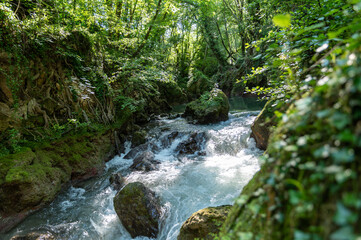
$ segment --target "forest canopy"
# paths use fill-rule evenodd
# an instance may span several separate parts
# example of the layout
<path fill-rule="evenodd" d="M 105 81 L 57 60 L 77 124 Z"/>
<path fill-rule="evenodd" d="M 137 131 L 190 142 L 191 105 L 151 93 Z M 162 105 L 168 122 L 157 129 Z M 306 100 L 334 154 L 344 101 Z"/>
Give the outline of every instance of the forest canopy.
<path fill-rule="evenodd" d="M 79 112 L 79 108 L 67 106 L 67 116 L 62 120 L 63 113 L 51 117 L 53 110 L 43 113 L 46 127 L 61 128 L 69 124 L 68 119 L 76 119 L 79 123 L 88 122 L 110 124 L 120 118 L 119 110 L 140 113 L 145 122 L 148 115 L 168 109 L 168 105 L 196 99 L 216 85 L 229 96 L 240 96 L 251 93 L 266 97 L 272 97 L 284 103 L 315 87 L 318 79 L 327 74 L 327 69 L 331 69 L 345 50 L 351 50 L 358 47 L 361 2 L 357 0 L 301 0 L 294 1 L 274 0 L 76 0 L 7 0 L 0 3 L 0 47 L 10 59 L 9 68 L 2 67 L 2 73 L 11 92 L 11 96 L 4 89 L 5 102 L 16 108 L 29 101 L 24 99 L 24 94 L 38 77 L 33 62 L 40 58 L 48 74 L 49 94 L 58 94 L 63 85 L 73 84 L 67 95 L 73 95 L 73 100 L 67 98 L 65 105 L 75 105 L 71 101 L 81 101 L 94 92 L 97 103 L 87 107 L 86 113 Z M 56 81 L 51 71 L 57 64 L 64 67 Z M 43 81 L 38 79 L 37 85 Z"/>

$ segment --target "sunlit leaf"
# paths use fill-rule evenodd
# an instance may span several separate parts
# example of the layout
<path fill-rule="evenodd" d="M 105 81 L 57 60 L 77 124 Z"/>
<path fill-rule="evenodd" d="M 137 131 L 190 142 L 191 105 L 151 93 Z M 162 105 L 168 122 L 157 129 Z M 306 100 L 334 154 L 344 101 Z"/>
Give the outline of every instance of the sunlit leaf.
<path fill-rule="evenodd" d="M 287 28 L 291 26 L 291 15 L 289 14 L 285 14 L 287 15 L 277 15 L 272 19 L 274 24 L 277 26 L 284 28 Z"/>

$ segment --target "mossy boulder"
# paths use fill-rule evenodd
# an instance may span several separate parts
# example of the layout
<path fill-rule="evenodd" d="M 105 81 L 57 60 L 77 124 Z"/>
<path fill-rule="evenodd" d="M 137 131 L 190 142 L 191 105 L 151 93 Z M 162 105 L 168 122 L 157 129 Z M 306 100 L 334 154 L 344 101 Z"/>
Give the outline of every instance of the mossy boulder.
<path fill-rule="evenodd" d="M 199 124 L 203 124 L 216 123 L 222 121 L 228 120 L 228 114 L 230 106 L 227 97 L 221 90 L 217 89 L 213 89 L 211 92 L 207 92 L 203 94 L 200 98 L 187 104 L 185 111 L 183 116 L 190 120 L 192 120 Z"/>
<path fill-rule="evenodd" d="M 187 82 L 187 91 L 188 99 L 193 100 L 198 98 L 204 93 L 212 90 L 214 83 L 205 75 L 201 72 L 200 71 L 196 71 L 193 73 L 193 77 Z"/>
<path fill-rule="evenodd" d="M 0 232 L 4 232 L 9 230 L 24 219 L 30 214 L 51 202 L 61 190 L 64 187 L 68 185 L 69 181 L 76 183 L 87 179 L 102 173 L 106 161 L 110 160 L 116 153 L 114 135 L 111 130 L 95 135 L 88 134 L 69 137 L 33 148 L 24 148 L 19 153 L 4 156 L 0 158 Z"/>
<path fill-rule="evenodd" d="M 155 170 L 159 167 L 157 165 L 161 163 L 155 159 L 155 156 L 153 152 L 149 151 L 145 151 L 137 156 L 133 161 L 133 163 L 130 167 L 131 169 L 140 171 L 144 171 L 148 172 L 149 171 Z"/>
<path fill-rule="evenodd" d="M 221 227 L 225 220 L 231 208 L 230 204 L 225 206 L 211 207 L 200 210 L 195 213 L 184 222 L 181 228 L 180 233 L 177 239 L 180 240 L 207 239 L 206 240 L 214 239 L 219 232 Z"/>
<path fill-rule="evenodd" d="M 154 238 L 156 238 L 159 231 L 159 222 L 161 215 L 161 208 L 159 200 L 155 193 L 149 189 L 145 187 L 143 183 L 137 182 L 126 184 L 126 186 L 114 197 L 114 207 L 117 214 L 123 225 L 130 234 L 132 238 L 139 236 L 144 236 Z"/>
<path fill-rule="evenodd" d="M 6 82 L 6 77 L 2 71 L 0 74 L 0 102 L 11 104 L 13 103 L 13 98 L 12 93 Z M 0 49 L 0 67 L 4 69 L 9 63 L 8 62 L 9 58 L 10 59 L 7 53 L 3 52 Z"/>
<path fill-rule="evenodd" d="M 168 104 L 172 105 L 184 103 L 186 100 L 186 96 L 182 90 L 175 81 L 171 80 L 163 80 L 165 79 L 157 81 L 156 82 L 156 83 L 159 89 L 158 90 L 160 93 L 162 97 L 164 97 Z"/>

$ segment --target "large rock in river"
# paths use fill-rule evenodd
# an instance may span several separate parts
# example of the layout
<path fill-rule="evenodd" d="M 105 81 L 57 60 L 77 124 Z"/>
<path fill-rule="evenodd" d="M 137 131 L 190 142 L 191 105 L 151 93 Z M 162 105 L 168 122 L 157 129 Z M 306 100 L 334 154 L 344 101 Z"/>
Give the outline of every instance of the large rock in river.
<path fill-rule="evenodd" d="M 177 146 L 176 150 L 180 155 L 185 154 L 195 154 L 197 151 L 199 155 L 205 154 L 204 150 L 204 146 L 208 138 L 205 132 L 195 132 L 191 134 L 190 134 L 189 138 L 182 142 Z"/>
<path fill-rule="evenodd" d="M 184 118 L 185 117 L 195 121 L 197 123 L 201 124 L 216 123 L 216 122 L 228 120 L 228 113 L 230 108 L 227 96 L 219 89 L 214 89 L 210 92 L 205 92 L 200 98 L 187 104 L 184 114 Z"/>
<path fill-rule="evenodd" d="M 161 216 L 161 208 L 159 200 L 155 193 L 147 188 L 140 182 L 135 182 L 127 184 L 114 198 L 114 207 L 117 214 L 123 225 L 130 234 L 132 238 L 139 236 L 144 236 L 154 238 L 156 238 L 159 231 L 159 220 Z"/>
<path fill-rule="evenodd" d="M 157 168 L 157 164 L 161 163 L 160 162 L 155 160 L 155 156 L 153 152 L 150 151 L 146 151 L 137 156 L 133 161 L 133 164 L 129 167 L 132 169 L 140 171 L 149 171 L 156 170 Z"/>
<path fill-rule="evenodd" d="M 206 239 L 214 239 L 219 232 L 221 227 L 225 220 L 231 207 L 230 205 L 224 205 L 226 206 L 211 207 L 200 210 L 196 212 L 184 222 L 181 228 L 180 233 L 177 239 L 180 240 Z"/>

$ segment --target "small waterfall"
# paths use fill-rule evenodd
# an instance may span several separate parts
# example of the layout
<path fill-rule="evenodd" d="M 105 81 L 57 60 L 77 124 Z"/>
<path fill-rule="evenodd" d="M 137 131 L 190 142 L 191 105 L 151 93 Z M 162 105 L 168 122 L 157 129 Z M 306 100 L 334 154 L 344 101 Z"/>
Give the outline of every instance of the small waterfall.
<path fill-rule="evenodd" d="M 120 222 L 113 208 L 113 198 L 117 192 L 110 187 L 109 176 L 114 173 L 121 172 L 128 182 L 140 181 L 159 195 L 163 206 L 163 212 L 162 227 L 157 239 L 176 239 L 182 224 L 191 214 L 204 207 L 232 204 L 245 185 L 259 168 L 258 158 L 263 152 L 256 148 L 254 140 L 250 138 L 250 126 L 259 111 L 235 111 L 230 114 L 230 120 L 216 124 L 202 126 L 189 124 L 182 118 L 171 119 L 163 118 L 148 124 L 148 143 L 132 149 L 130 141 L 125 143 L 125 152 L 108 162 L 104 175 L 86 182 L 76 187 L 72 187 L 62 194 L 49 206 L 28 218 L 14 230 L 0 239 L 7 239 L 16 234 L 46 230 L 53 232 L 62 239 L 102 239 L 106 240 L 123 239 L 132 239 Z M 133 171 L 129 168 L 137 154 L 145 151 L 152 151 L 159 163 L 156 170 L 147 172 Z M 149 239 L 143 237 L 139 237 L 135 239 Z"/>

